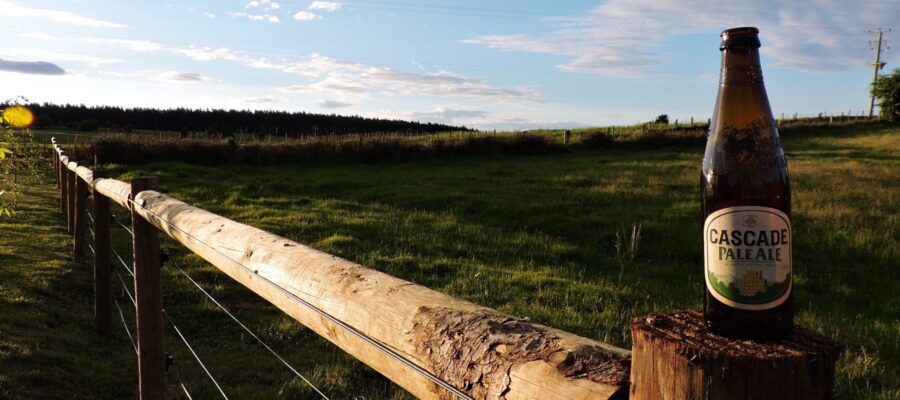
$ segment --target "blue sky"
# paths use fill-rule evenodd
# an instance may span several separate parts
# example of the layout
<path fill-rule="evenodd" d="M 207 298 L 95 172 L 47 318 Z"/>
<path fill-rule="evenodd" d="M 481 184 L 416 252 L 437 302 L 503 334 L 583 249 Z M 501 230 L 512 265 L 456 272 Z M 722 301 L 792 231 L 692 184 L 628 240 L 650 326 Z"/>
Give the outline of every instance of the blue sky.
<path fill-rule="evenodd" d="M 266 109 L 347 114 L 463 124 L 485 129 L 514 129 L 635 123 L 666 113 L 674 119 L 707 118 L 713 107 L 719 63 L 718 34 L 724 28 L 749 25 L 760 27 L 767 87 L 775 114 L 858 113 L 867 107 L 872 57 L 867 30 L 900 22 L 900 0 L 693 1 L 681 0 L 537 1 L 479 1 L 427 2 L 420 0 L 302 1 L 295 0 L 191 1 L 180 2 L 64 0 L 0 0 L 0 72 L 2 100 L 21 95 L 35 101 L 163 107 Z M 899 66 L 895 51 L 885 53 L 886 70 Z M 900 32 L 888 33 L 888 41 Z"/>

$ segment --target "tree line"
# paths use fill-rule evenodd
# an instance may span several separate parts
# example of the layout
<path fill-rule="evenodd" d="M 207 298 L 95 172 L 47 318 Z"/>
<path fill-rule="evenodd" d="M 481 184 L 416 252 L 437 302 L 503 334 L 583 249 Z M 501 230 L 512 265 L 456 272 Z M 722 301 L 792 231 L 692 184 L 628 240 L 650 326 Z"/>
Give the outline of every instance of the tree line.
<path fill-rule="evenodd" d="M 114 106 L 92 106 L 69 104 L 34 103 L 25 105 L 35 114 L 34 127 L 41 128 L 61 127 L 86 131 L 108 130 L 118 132 L 131 132 L 135 130 L 181 131 L 182 137 L 201 135 L 224 137 L 240 133 L 262 136 L 274 135 L 291 137 L 367 133 L 429 133 L 468 130 L 465 126 L 452 126 L 444 124 L 362 117 L 357 115 L 320 114 L 304 112 L 174 108 L 170 109 L 144 108 L 126 108 Z"/>

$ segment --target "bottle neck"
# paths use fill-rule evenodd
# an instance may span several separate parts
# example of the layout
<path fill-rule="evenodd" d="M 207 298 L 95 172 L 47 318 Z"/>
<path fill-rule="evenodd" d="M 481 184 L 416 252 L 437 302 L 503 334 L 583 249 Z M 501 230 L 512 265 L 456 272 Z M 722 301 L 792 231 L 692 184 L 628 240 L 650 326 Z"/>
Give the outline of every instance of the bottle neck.
<path fill-rule="evenodd" d="M 744 48 L 726 49 L 722 50 L 722 56 L 720 82 L 722 85 L 737 84 L 762 84 L 763 80 L 759 54 L 759 49 L 751 47 L 742 47 Z"/>

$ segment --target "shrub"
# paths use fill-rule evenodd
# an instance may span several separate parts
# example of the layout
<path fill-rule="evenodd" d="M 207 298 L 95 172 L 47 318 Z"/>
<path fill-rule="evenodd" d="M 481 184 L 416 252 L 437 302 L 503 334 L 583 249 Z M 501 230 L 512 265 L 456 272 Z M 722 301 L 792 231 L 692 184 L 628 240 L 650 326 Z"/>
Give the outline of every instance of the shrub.
<path fill-rule="evenodd" d="M 87 145 L 74 149 L 76 159 L 91 159 L 95 156 L 104 163 L 138 164 L 161 161 L 182 161 L 193 164 L 214 165 L 237 162 L 255 165 L 286 163 L 343 162 L 377 163 L 419 161 L 434 159 L 449 159 L 471 156 L 496 155 L 532 155 L 565 150 L 562 145 L 553 141 L 548 135 L 529 135 L 509 136 L 493 135 L 431 139 L 396 137 L 363 137 L 335 139 L 326 138 L 272 143 L 254 142 L 238 144 L 231 137 L 227 141 L 193 140 L 150 140 L 137 136 L 104 136 L 96 138 Z"/>
<path fill-rule="evenodd" d="M 99 124 L 97 120 L 91 119 L 81 120 L 76 126 L 76 130 L 84 132 L 95 132 L 99 130 Z"/>

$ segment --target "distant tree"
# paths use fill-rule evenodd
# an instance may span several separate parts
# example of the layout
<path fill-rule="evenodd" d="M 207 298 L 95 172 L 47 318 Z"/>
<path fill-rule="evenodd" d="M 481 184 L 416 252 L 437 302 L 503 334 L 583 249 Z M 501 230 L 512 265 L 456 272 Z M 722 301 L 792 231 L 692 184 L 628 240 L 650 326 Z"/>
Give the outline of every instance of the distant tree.
<path fill-rule="evenodd" d="M 177 108 L 173 109 L 125 108 L 113 106 L 91 106 L 68 104 L 34 104 L 24 104 L 32 110 L 42 126 L 63 126 L 76 129 L 86 120 L 93 120 L 98 129 L 114 129 L 119 126 L 125 133 L 135 130 L 157 130 L 199 132 L 207 132 L 207 136 L 228 137 L 231 132 L 241 132 L 251 136 L 265 137 L 275 132 L 288 132 L 294 135 L 341 135 L 378 132 L 437 132 L 466 130 L 462 127 L 439 124 L 363 117 L 355 115 L 318 114 L 299 112 Z"/>
<path fill-rule="evenodd" d="M 80 120 L 76 126 L 77 130 L 84 132 L 96 132 L 99 128 L 99 124 L 97 120 L 91 119 Z"/>
<path fill-rule="evenodd" d="M 657 116 L 654 122 L 654 123 L 661 124 L 668 124 L 669 122 L 669 117 L 667 114 L 663 114 L 658 116 Z"/>
<path fill-rule="evenodd" d="M 881 118 L 891 121 L 900 121 L 900 68 L 893 70 L 890 74 L 884 75 L 879 78 L 872 89 L 872 95 L 877 100 L 879 105 Z"/>

